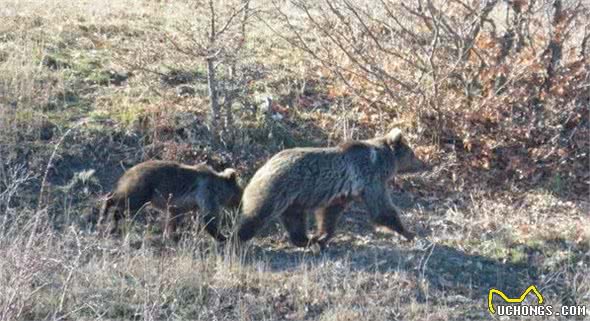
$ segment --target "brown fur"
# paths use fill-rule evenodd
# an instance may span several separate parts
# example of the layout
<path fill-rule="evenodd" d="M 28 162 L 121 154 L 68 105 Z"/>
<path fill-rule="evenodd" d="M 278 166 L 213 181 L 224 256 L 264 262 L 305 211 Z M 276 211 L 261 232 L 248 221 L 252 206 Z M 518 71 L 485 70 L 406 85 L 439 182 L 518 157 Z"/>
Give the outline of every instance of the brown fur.
<path fill-rule="evenodd" d="M 243 242 L 250 239 L 273 217 L 280 217 L 294 245 L 304 247 L 316 242 L 323 247 L 334 234 L 337 222 L 341 214 L 353 200 L 363 200 L 368 208 L 370 218 L 375 225 L 384 226 L 399 233 L 409 240 L 413 239 L 414 233 L 407 231 L 399 219 L 399 211 L 393 204 L 387 189 L 387 184 L 397 172 L 408 172 L 426 168 L 423 162 L 417 159 L 397 128 L 386 135 L 369 140 L 349 142 L 333 148 L 297 148 L 285 150 L 277 154 L 257 171 L 245 189 L 242 200 L 242 211 L 243 215 L 238 231 L 239 240 Z M 316 217 L 317 232 L 310 240 L 307 235 L 307 213 L 314 213 Z"/>
<path fill-rule="evenodd" d="M 108 195 L 100 214 L 99 226 L 106 220 L 110 208 L 114 208 L 111 216 L 114 224 L 113 231 L 118 230 L 118 223 L 125 213 L 133 215 L 147 204 L 167 214 L 163 221 L 164 238 L 173 237 L 177 225 L 181 222 L 184 213 L 198 209 L 202 210 L 206 231 L 219 241 L 223 241 L 227 238 L 220 233 L 218 223 L 218 214 L 222 206 L 238 207 L 243 189 L 238 184 L 235 170 L 227 169 L 219 174 L 204 164 L 191 166 L 169 161 L 146 161 L 135 166 L 128 170 L 119 180 L 114 191 Z"/>

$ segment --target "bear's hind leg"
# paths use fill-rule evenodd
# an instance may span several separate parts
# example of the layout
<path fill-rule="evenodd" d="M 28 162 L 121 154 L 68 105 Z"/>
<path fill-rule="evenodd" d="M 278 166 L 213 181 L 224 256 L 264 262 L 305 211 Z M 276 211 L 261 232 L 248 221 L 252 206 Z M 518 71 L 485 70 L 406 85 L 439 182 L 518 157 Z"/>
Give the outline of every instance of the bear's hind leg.
<path fill-rule="evenodd" d="M 290 240 L 292 244 L 298 247 L 306 247 L 310 244 L 309 239 L 307 235 L 307 217 L 306 213 L 303 208 L 295 205 L 292 205 L 281 215 L 283 224 L 287 231 L 289 235 Z"/>

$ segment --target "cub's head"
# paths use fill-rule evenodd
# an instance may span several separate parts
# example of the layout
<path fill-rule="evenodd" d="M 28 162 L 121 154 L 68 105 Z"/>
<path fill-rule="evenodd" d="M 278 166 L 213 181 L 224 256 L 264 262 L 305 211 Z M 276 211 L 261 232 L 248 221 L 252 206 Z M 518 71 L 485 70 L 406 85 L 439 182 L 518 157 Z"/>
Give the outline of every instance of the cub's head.
<path fill-rule="evenodd" d="M 243 189 L 239 183 L 238 179 L 238 175 L 236 170 L 232 168 L 227 168 L 222 172 L 218 175 L 222 178 L 223 183 L 220 192 L 224 195 L 219 195 L 222 199 L 226 200 L 225 205 L 231 207 L 238 207 L 240 203 L 242 196 Z"/>
<path fill-rule="evenodd" d="M 421 171 L 428 169 L 428 165 L 424 162 L 416 157 L 415 153 L 404 138 L 400 129 L 394 127 L 384 138 L 385 142 L 393 151 L 395 156 L 396 168 L 398 173 L 411 173 Z"/>

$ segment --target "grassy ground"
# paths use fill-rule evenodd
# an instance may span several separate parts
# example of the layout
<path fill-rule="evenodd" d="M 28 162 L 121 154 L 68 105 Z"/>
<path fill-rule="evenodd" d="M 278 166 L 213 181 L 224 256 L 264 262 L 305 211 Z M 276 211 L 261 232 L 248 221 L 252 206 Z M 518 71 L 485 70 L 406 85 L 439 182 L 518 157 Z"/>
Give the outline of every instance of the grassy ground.
<path fill-rule="evenodd" d="M 590 305 L 590 206 L 587 187 L 572 189 L 574 179 L 557 175 L 533 184 L 523 184 L 484 170 L 467 177 L 455 148 L 425 140 L 410 132 L 409 140 L 428 153 L 434 169 L 430 172 L 398 179 L 394 198 L 404 211 L 403 221 L 420 236 L 413 243 L 371 229 L 361 205 L 347 213 L 331 246 L 319 255 L 290 246 L 276 225 L 251 242 L 247 251 L 239 254 L 216 246 L 202 231 L 190 231 L 178 247 L 160 245 L 158 231 L 148 226 L 148 219 L 129 225 L 124 238 L 98 238 L 93 224 L 102 195 L 109 191 L 124 169 L 146 159 L 172 159 L 190 163 L 206 160 L 215 168 L 238 167 L 245 182 L 268 157 L 285 147 L 334 145 L 345 138 L 365 138 L 390 127 L 382 122 L 367 126 L 346 108 L 347 98 L 326 95 L 330 84 L 307 58 L 282 44 L 262 24 L 256 26 L 245 48 L 243 73 L 251 77 L 242 106 L 256 106 L 267 94 L 289 109 L 287 116 L 269 126 L 254 108 L 234 107 L 238 138 L 232 143 L 211 144 L 205 121 L 207 108 L 205 71 L 203 63 L 179 53 L 160 36 L 185 13 L 175 5 L 152 1 L 50 1 L 41 3 L 7 0 L 0 14 L 0 320 L 476 320 L 493 318 L 487 310 L 487 293 L 494 286 L 514 298 L 533 283 L 540 289 L 548 305 Z M 181 87 L 190 86 L 195 93 L 186 94 Z"/>

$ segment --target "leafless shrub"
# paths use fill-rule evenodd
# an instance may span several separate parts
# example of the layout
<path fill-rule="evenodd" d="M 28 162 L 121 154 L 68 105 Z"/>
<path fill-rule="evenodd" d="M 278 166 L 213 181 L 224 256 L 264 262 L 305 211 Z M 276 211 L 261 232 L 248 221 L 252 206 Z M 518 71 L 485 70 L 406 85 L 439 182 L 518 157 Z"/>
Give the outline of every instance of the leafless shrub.
<path fill-rule="evenodd" d="M 365 123 L 407 120 L 423 137 L 442 144 L 451 144 L 470 153 L 474 167 L 489 169 L 498 161 L 522 178 L 542 177 L 551 168 L 559 167 L 560 175 L 570 176 L 575 168 L 580 168 L 581 150 L 587 145 L 578 143 L 589 131 L 589 121 L 581 106 L 588 102 L 588 69 L 583 57 L 586 35 L 576 36 L 573 31 L 587 29 L 589 7 L 582 1 L 517 1 L 506 3 L 494 0 L 483 1 L 429 0 L 410 3 L 390 0 L 367 3 L 348 0 L 326 0 L 318 2 L 293 1 L 290 11 L 275 1 L 273 14 L 278 15 L 279 24 L 267 16 L 258 15 L 273 32 L 293 47 L 304 52 L 323 67 L 323 72 L 335 76 L 344 91 L 335 94 L 352 96 L 363 113 L 358 116 Z M 540 170 L 529 162 L 515 162 L 522 157 L 536 158 L 534 150 L 513 149 L 517 146 L 537 147 L 552 139 L 569 152 L 567 167 L 556 161 Z"/>
<path fill-rule="evenodd" d="M 547 64 L 547 80 L 554 77 L 553 69 L 564 64 L 558 56 L 562 46 L 574 48 L 579 44 L 572 42 L 571 31 L 577 26 L 583 26 L 589 10 L 581 1 L 568 2 L 567 9 L 562 9 L 561 1 L 556 1 L 551 10 L 548 2 L 516 1 L 501 9 L 500 2 L 493 0 L 473 3 L 466 1 L 420 1 L 411 4 L 395 1 L 382 0 L 377 3 L 363 4 L 348 0 L 327 0 L 316 3 L 293 1 L 295 12 L 288 12 L 275 1 L 275 9 L 288 33 L 272 24 L 268 24 L 276 33 L 295 47 L 309 54 L 340 78 L 344 84 L 358 96 L 372 104 L 379 102 L 400 113 L 414 110 L 422 114 L 440 114 L 441 108 L 450 109 L 458 103 L 477 108 L 490 104 L 489 100 L 505 91 L 506 84 L 526 79 L 543 65 Z M 507 16 L 503 32 L 497 25 L 503 10 Z M 543 11 L 554 11 L 552 21 L 547 22 L 542 15 Z M 546 64 L 545 46 L 554 57 Z M 531 23 L 543 26 L 534 32 L 530 30 Z M 576 56 L 566 61 L 576 62 Z M 547 28 L 553 30 L 546 35 Z"/>
<path fill-rule="evenodd" d="M 167 62 L 167 57 L 162 54 L 164 50 L 172 49 L 181 60 L 188 60 L 191 69 L 197 69 L 199 65 L 203 65 L 206 73 L 208 100 L 208 126 L 213 136 L 214 141 L 232 142 L 233 138 L 233 116 L 232 107 L 235 101 L 244 96 L 244 91 L 247 83 L 251 77 L 241 63 L 247 56 L 247 49 L 244 47 L 249 17 L 257 10 L 251 7 L 249 0 L 234 0 L 221 3 L 216 1 L 201 1 L 179 2 L 173 7 L 175 20 L 170 20 L 165 32 L 154 31 L 154 36 L 158 38 L 160 42 L 139 52 L 138 56 L 127 60 L 132 69 L 153 73 L 165 78 L 169 76 L 159 71 L 157 66 Z"/>

